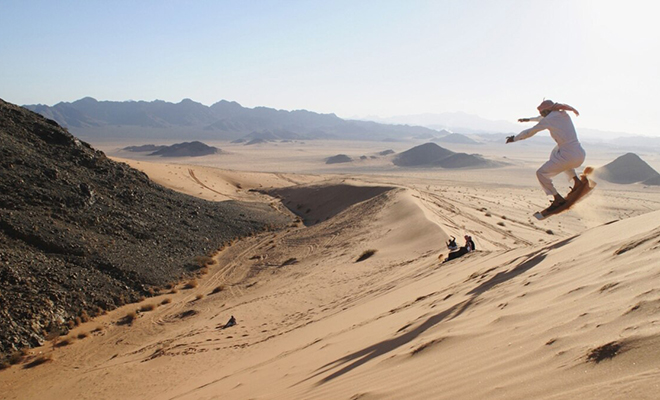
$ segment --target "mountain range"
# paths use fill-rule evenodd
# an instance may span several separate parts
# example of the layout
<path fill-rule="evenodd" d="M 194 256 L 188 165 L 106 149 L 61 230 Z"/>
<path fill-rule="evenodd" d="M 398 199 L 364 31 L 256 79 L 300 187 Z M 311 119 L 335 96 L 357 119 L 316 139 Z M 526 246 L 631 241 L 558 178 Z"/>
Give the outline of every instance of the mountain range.
<path fill-rule="evenodd" d="M 304 110 L 287 111 L 264 107 L 246 108 L 235 102 L 223 100 L 209 106 L 186 99 L 178 103 L 171 103 L 159 100 L 149 102 L 141 101 L 116 102 L 112 101 L 98 101 L 90 96 L 70 103 L 61 102 L 53 106 L 39 105 L 28 105 L 24 107 L 55 121 L 83 139 L 138 138 L 154 138 L 169 139 L 173 138 L 235 140 L 248 135 L 257 136 L 262 133 L 285 132 L 284 139 L 334 139 L 389 140 L 438 133 L 433 129 L 416 126 L 382 124 L 370 121 L 344 120 L 333 114 L 321 114 Z"/>
<path fill-rule="evenodd" d="M 459 112 L 430 113 L 383 118 L 372 116 L 359 119 L 343 119 L 334 114 L 324 114 L 303 110 L 288 111 L 265 107 L 247 108 L 234 101 L 221 100 L 209 106 L 187 99 L 174 103 L 159 100 L 151 101 L 99 101 L 89 96 L 73 102 L 61 102 L 51 106 L 39 104 L 23 106 L 55 121 L 77 136 L 89 141 L 121 139 L 141 140 L 154 139 L 217 140 L 237 140 L 248 142 L 254 139 L 273 140 L 302 140 L 325 139 L 394 141 L 409 139 L 434 140 L 448 136 L 452 133 L 470 134 L 474 137 L 481 137 L 481 142 L 502 141 L 499 137 L 518 132 L 527 126 L 504 120 L 492 121 L 476 115 Z M 654 148 L 660 149 L 660 137 L 637 136 L 621 132 L 611 132 L 579 127 L 578 132 L 582 141 L 635 150 Z M 455 138 L 449 136 L 448 141 L 454 142 Z"/>

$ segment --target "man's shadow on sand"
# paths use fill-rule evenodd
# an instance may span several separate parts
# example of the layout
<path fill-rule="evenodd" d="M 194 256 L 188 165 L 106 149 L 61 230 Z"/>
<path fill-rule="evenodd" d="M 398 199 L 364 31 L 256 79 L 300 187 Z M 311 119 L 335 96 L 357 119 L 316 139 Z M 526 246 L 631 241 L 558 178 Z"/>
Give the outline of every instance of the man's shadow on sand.
<path fill-rule="evenodd" d="M 345 365 L 344 367 L 320 380 L 316 385 L 321 385 L 341 376 L 362 365 L 407 344 L 429 329 L 445 320 L 450 321 L 458 317 L 471 307 L 480 295 L 498 285 L 514 278 L 528 271 L 543 261 L 549 251 L 562 247 L 574 240 L 576 236 L 567 239 L 541 249 L 528 255 L 525 260 L 510 270 L 496 274 L 467 293 L 472 297 L 430 317 L 416 328 L 391 339 L 385 340 L 343 357 L 319 368 L 315 374 L 295 384 L 294 386 L 314 378 L 335 368 Z M 512 264 L 520 259 L 516 259 L 511 262 Z"/>

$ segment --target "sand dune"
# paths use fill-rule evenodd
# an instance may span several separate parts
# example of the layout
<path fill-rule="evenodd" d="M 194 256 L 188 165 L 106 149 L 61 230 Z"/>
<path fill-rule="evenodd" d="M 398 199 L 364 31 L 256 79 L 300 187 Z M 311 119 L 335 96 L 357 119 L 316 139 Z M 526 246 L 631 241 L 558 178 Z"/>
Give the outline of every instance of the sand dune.
<path fill-rule="evenodd" d="M 131 162 L 159 183 L 215 200 L 235 198 L 273 203 L 299 214 L 309 223 L 241 241 L 223 250 L 198 286 L 144 301 L 155 304 L 169 297 L 172 302 L 142 314 L 129 326 L 116 323 L 137 305 L 129 305 L 77 329 L 74 334 L 104 325 L 104 330 L 54 352 L 55 361 L 30 369 L 14 367 L 0 373 L 0 388 L 6 399 L 118 398 L 149 399 L 359 399 L 547 399 L 654 398 L 659 380 L 660 324 L 657 315 L 660 299 L 660 210 L 652 194 L 597 191 L 563 218 L 534 223 L 528 216 L 541 204 L 537 188 L 439 182 L 418 178 L 374 177 L 370 180 L 228 171 L 204 167 Z M 478 251 L 442 265 L 437 259 L 449 234 L 461 238 L 464 232 L 474 236 Z M 377 252 L 364 261 L 355 262 L 369 248 Z M 238 325 L 221 329 L 232 314 Z M 52 352 L 50 345 L 34 352 Z"/>

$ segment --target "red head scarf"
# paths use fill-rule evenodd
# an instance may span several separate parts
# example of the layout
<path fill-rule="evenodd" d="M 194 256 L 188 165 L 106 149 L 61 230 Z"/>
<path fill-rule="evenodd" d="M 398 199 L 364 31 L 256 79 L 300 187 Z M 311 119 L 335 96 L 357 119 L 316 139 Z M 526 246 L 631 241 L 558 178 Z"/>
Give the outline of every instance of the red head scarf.
<path fill-rule="evenodd" d="M 562 110 L 574 112 L 579 117 L 579 112 L 570 105 L 560 103 L 556 103 L 551 100 L 544 100 L 537 108 L 539 112 L 546 110 L 554 111 L 558 111 Z"/>

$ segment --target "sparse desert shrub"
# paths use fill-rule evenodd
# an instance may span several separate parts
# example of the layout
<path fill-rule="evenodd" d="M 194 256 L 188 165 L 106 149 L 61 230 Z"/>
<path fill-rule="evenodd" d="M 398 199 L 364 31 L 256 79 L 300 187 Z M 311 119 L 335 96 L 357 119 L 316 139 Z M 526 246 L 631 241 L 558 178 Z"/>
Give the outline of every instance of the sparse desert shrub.
<path fill-rule="evenodd" d="M 146 312 L 155 310 L 156 309 L 156 305 L 154 304 L 144 304 L 146 305 L 142 305 L 139 310 L 142 312 Z"/>
<path fill-rule="evenodd" d="M 197 294 L 195 298 L 196 300 L 200 300 L 205 296 L 202 294 Z"/>
<path fill-rule="evenodd" d="M 130 324 L 137 318 L 137 314 L 135 311 L 131 311 L 124 316 L 120 322 L 120 324 Z"/>
<path fill-rule="evenodd" d="M 196 279 L 192 279 L 185 284 L 184 289 L 189 289 L 196 288 L 198 285 L 198 283 Z"/>
<path fill-rule="evenodd" d="M 12 365 L 9 362 L 5 361 L 0 361 L 0 370 L 3 370 L 8 368 Z"/>
<path fill-rule="evenodd" d="M 87 338 L 89 335 L 90 334 L 86 332 L 82 332 L 77 335 L 77 339 L 81 340 Z"/>
<path fill-rule="evenodd" d="M 505 225 L 505 223 L 500 221 L 501 222 L 497 222 L 497 225 L 500 226 L 504 227 Z"/>
<path fill-rule="evenodd" d="M 173 289 L 174 288 L 174 284 L 170 283 L 169 283 L 165 285 L 165 288 L 169 290 Z"/>
<path fill-rule="evenodd" d="M 73 337 L 68 337 L 63 339 L 58 342 L 57 347 L 64 347 L 72 344 L 75 340 Z"/>
<path fill-rule="evenodd" d="M 92 329 L 92 333 L 95 333 L 100 332 L 104 330 L 104 327 L 102 325 L 98 325 L 93 331 Z"/>
<path fill-rule="evenodd" d="M 215 294 L 220 292 L 226 289 L 224 285 L 219 285 L 212 290 L 211 294 Z"/>
<path fill-rule="evenodd" d="M 208 265 L 212 265 L 216 262 L 215 261 L 212 257 L 204 256 L 196 256 L 194 259 L 197 264 L 201 267 L 203 267 Z"/>
<path fill-rule="evenodd" d="M 486 213 L 485 214 L 486 217 L 491 217 L 491 213 L 488 212 Z"/>
<path fill-rule="evenodd" d="M 18 350 L 20 351 L 15 351 L 11 353 L 7 361 L 12 365 L 17 364 L 23 361 L 26 355 L 26 351 Z"/>
<path fill-rule="evenodd" d="M 83 322 L 87 322 L 91 319 L 90 318 L 86 311 L 82 311 L 81 315 L 80 316 L 80 320 Z"/>
<path fill-rule="evenodd" d="M 369 258 L 374 255 L 377 251 L 378 250 L 372 249 L 368 249 L 361 254 L 356 261 L 356 262 L 360 262 L 365 260 Z"/>
<path fill-rule="evenodd" d="M 202 267 L 198 272 L 200 273 L 198 274 L 205 275 L 209 273 L 209 271 L 208 267 Z"/>
<path fill-rule="evenodd" d="M 60 339 L 60 337 L 61 333 L 59 328 L 58 327 L 54 327 L 46 334 L 45 339 L 52 342 L 53 349 L 55 347 Z"/>
<path fill-rule="evenodd" d="M 47 362 L 51 362 L 53 359 L 52 354 L 48 353 L 50 354 L 44 354 L 39 356 L 23 367 L 26 369 L 32 368 L 45 363 Z"/>
<path fill-rule="evenodd" d="M 593 349 L 588 353 L 587 358 L 588 361 L 596 363 L 600 363 L 602 361 L 614 358 L 617 355 L 624 349 L 622 343 L 616 342 L 611 342 L 594 349 Z"/>
<path fill-rule="evenodd" d="M 170 304 L 172 302 L 171 298 L 166 298 L 162 300 L 161 305 Z"/>
<path fill-rule="evenodd" d="M 501 219 L 506 220 L 507 218 L 507 217 L 503 215 L 502 214 Z"/>
<path fill-rule="evenodd" d="M 547 229 L 546 232 L 546 233 L 550 235 L 554 235 L 554 233 L 551 229 Z"/>
<path fill-rule="evenodd" d="M 175 294 L 178 293 L 178 289 L 175 288 L 170 291 L 171 294 Z"/>

